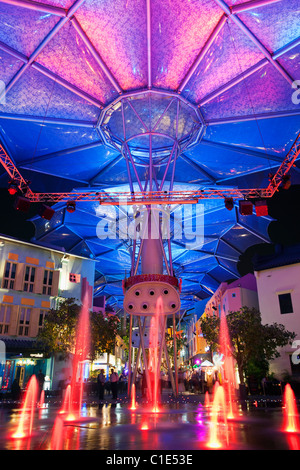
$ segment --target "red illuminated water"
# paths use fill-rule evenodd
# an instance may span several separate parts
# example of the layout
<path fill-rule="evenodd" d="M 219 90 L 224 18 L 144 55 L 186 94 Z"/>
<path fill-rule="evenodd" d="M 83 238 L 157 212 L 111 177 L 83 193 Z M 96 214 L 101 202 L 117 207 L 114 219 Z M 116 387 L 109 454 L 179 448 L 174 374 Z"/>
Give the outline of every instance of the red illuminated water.
<path fill-rule="evenodd" d="M 11 436 L 18 439 L 28 437 L 32 435 L 33 424 L 34 416 L 37 404 L 38 384 L 37 380 L 35 375 L 33 375 L 30 380 L 28 384 L 24 401 L 19 419 L 19 423 L 16 432 Z"/>
<path fill-rule="evenodd" d="M 40 399 L 38 405 L 39 408 L 43 408 L 45 405 L 45 392 L 46 391 L 42 390 L 40 395 Z"/>
<path fill-rule="evenodd" d="M 62 407 L 60 411 L 60 415 L 61 414 L 67 413 L 68 415 L 71 414 L 71 384 L 67 385 Z"/>
<path fill-rule="evenodd" d="M 223 443 L 221 437 L 221 425 L 227 427 L 227 408 L 225 396 L 225 392 L 223 386 L 220 386 L 217 381 L 214 387 L 213 403 L 212 403 L 210 423 L 210 429 L 209 438 L 207 444 L 208 447 L 216 449 L 223 447 Z"/>
<path fill-rule="evenodd" d="M 54 424 L 51 441 L 50 448 L 52 450 L 62 450 L 63 446 L 63 435 L 64 425 L 63 420 L 59 417 L 57 417 Z"/>
<path fill-rule="evenodd" d="M 288 383 L 285 387 L 283 400 L 284 398 L 283 414 L 284 412 L 284 426 L 283 430 L 286 432 L 295 433 L 300 433 L 299 420 L 298 411 L 295 396 L 291 387 Z"/>
<path fill-rule="evenodd" d="M 161 314 L 163 313 L 163 301 L 161 295 L 157 300 L 156 307 L 156 311 L 155 315 L 151 318 L 150 329 L 149 357 L 150 375 L 151 379 L 153 406 L 152 411 L 155 413 L 159 412 L 159 406 L 158 399 L 160 371 L 159 350 L 159 330 L 161 318 Z"/>
<path fill-rule="evenodd" d="M 90 324 L 89 311 L 86 299 L 84 299 L 79 318 L 76 330 L 76 337 L 74 354 L 73 359 L 73 367 L 71 385 L 71 403 L 72 409 L 70 415 L 71 420 L 71 416 L 80 417 L 83 396 L 84 378 L 84 365 L 88 359 L 90 348 Z"/>
<path fill-rule="evenodd" d="M 227 324 L 226 315 L 222 311 L 220 321 L 220 342 L 221 352 L 224 358 L 223 375 L 223 380 L 222 384 L 224 388 L 227 402 L 228 406 L 228 419 L 232 419 L 236 417 L 237 412 L 236 407 L 236 384 L 234 362 L 232 354 L 232 347 Z"/>
<path fill-rule="evenodd" d="M 134 410 L 136 410 L 137 406 L 136 405 L 136 395 L 135 384 L 132 384 L 131 391 L 131 408 L 129 409 Z"/>

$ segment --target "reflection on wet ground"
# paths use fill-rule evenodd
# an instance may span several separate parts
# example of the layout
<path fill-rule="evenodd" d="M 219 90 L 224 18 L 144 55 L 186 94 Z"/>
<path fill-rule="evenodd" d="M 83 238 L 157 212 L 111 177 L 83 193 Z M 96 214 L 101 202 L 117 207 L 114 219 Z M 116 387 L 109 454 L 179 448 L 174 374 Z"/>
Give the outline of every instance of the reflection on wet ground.
<path fill-rule="evenodd" d="M 205 405 L 203 399 L 195 400 L 188 396 L 178 400 L 167 396 L 161 405 L 159 413 L 153 413 L 149 404 L 138 404 L 136 411 L 130 410 L 130 403 L 119 399 L 117 403 L 109 402 L 100 405 L 95 402 L 83 404 L 81 418 L 74 421 L 68 421 L 65 416 L 59 414 L 60 404 L 46 403 L 44 407 L 35 411 L 32 435 L 22 439 L 13 439 L 12 436 L 17 426 L 21 408 L 11 405 L 0 405 L 0 449 L 13 450 L 49 450 L 53 449 L 74 450 L 192 450 L 209 449 L 209 435 L 211 424 L 211 408 Z M 222 449 L 247 450 L 300 450 L 300 434 L 282 432 L 283 417 L 281 404 L 274 406 L 248 406 L 243 411 L 240 407 L 237 418 L 218 423 L 218 438 Z"/>

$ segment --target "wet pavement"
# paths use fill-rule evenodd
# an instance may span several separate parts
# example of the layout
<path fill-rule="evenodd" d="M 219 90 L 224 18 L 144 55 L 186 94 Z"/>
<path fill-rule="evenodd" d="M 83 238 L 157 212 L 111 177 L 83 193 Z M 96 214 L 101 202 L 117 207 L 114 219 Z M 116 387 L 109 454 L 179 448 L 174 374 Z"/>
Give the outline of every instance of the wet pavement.
<path fill-rule="evenodd" d="M 114 402 L 109 396 L 101 405 L 93 398 L 84 400 L 80 420 L 67 421 L 65 415 L 60 415 L 61 403 L 59 399 L 46 400 L 44 407 L 35 409 L 31 436 L 20 439 L 11 437 L 17 428 L 21 412 L 21 404 L 10 402 L 0 402 L 0 450 L 83 450 L 130 451 L 145 450 L 154 451 L 207 450 L 214 447 L 216 443 L 212 441 L 212 427 L 211 406 L 204 405 L 204 395 L 184 395 L 177 398 L 165 394 L 162 398 L 158 413 L 153 413 L 150 404 L 137 397 L 137 410 L 130 410 L 131 404 L 125 395 Z M 300 434 L 283 432 L 283 414 L 280 399 L 267 400 L 260 398 L 259 400 L 247 402 L 245 407 L 239 407 L 234 419 L 220 421 L 215 428 L 219 448 L 229 450 L 300 450 Z"/>

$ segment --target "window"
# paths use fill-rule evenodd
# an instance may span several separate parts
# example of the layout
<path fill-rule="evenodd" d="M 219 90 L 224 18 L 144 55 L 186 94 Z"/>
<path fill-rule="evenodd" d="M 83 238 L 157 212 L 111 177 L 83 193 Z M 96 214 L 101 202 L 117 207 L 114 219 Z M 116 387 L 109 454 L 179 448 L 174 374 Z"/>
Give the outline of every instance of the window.
<path fill-rule="evenodd" d="M 46 310 L 40 310 L 39 319 L 38 329 L 38 333 L 40 333 L 40 332 L 43 328 L 44 327 L 44 323 L 45 317 L 48 311 Z"/>
<path fill-rule="evenodd" d="M 35 279 L 35 274 L 36 268 L 31 266 L 26 266 L 25 271 L 24 281 L 24 285 L 23 290 L 27 292 L 33 292 L 34 283 Z"/>
<path fill-rule="evenodd" d="M 78 274 L 70 273 L 69 276 L 69 281 L 73 283 L 80 283 L 80 274 Z"/>
<path fill-rule="evenodd" d="M 49 270 L 44 270 L 43 289 L 42 293 L 47 295 L 51 295 L 52 294 L 53 276 L 53 271 Z"/>
<path fill-rule="evenodd" d="M 11 313 L 11 306 L 9 305 L 1 305 L 0 310 L 0 334 L 4 335 L 7 334 L 8 334 L 9 330 L 10 319 Z"/>
<path fill-rule="evenodd" d="M 28 336 L 29 332 L 29 327 L 31 314 L 32 310 L 31 308 L 23 307 L 20 310 L 19 326 L 18 335 L 21 336 Z"/>
<path fill-rule="evenodd" d="M 235 298 L 236 297 L 236 293 L 232 293 L 232 298 Z"/>
<path fill-rule="evenodd" d="M 7 260 L 5 267 L 5 269 L 3 279 L 2 287 L 8 289 L 13 289 L 14 287 L 15 280 L 16 276 L 16 271 L 17 265 L 16 263 L 8 262 Z"/>
<path fill-rule="evenodd" d="M 281 314 L 284 314 L 293 313 L 293 307 L 292 303 L 291 294 L 289 293 L 285 293 L 283 294 L 279 294 L 278 296 L 279 300 L 280 310 Z"/>

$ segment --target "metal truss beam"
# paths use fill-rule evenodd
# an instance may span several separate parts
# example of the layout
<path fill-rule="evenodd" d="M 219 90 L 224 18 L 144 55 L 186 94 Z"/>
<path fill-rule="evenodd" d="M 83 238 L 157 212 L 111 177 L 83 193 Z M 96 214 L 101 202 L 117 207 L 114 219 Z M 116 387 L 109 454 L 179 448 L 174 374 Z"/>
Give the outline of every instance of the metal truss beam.
<path fill-rule="evenodd" d="M 12 160 L 1 145 L 0 161 L 12 180 L 16 181 L 20 190 L 33 202 L 49 202 L 53 203 L 69 201 L 93 201 L 97 200 L 101 205 L 140 205 L 163 204 L 179 204 L 196 203 L 200 200 L 204 199 L 223 198 L 227 197 L 252 199 L 272 197 L 283 181 L 283 177 L 289 172 L 300 154 L 300 132 L 293 145 L 277 171 L 271 179 L 267 188 L 252 188 L 248 189 L 230 188 L 217 189 L 215 188 L 206 188 L 198 190 L 174 191 L 175 190 L 163 191 L 151 191 L 110 193 L 98 191 L 88 191 L 57 193 L 33 193 Z"/>
<path fill-rule="evenodd" d="M 276 3 L 277 3 L 282 0 L 253 0 L 247 2 L 235 5 L 234 5 L 230 7 L 232 14 L 236 14 L 266 6 Z"/>
<path fill-rule="evenodd" d="M 122 94 L 122 89 L 113 75 L 102 59 L 92 43 L 81 26 L 77 19 L 74 16 L 71 18 L 72 24 L 79 35 L 94 58 L 106 76 L 119 94 Z"/>
<path fill-rule="evenodd" d="M 291 117 L 296 116 L 300 116 L 300 109 L 294 109 L 296 110 L 291 110 L 275 112 L 261 113 L 262 114 L 239 116 L 227 117 L 218 119 L 214 119 L 206 121 L 207 126 L 213 126 L 223 124 L 237 123 L 269 119 L 280 118 Z"/>
<path fill-rule="evenodd" d="M 147 8 L 146 7 L 147 15 L 147 68 L 148 88 L 151 89 L 152 87 L 152 56 L 151 35 L 151 0 L 146 0 L 146 4 Z"/>
<path fill-rule="evenodd" d="M 86 121 L 76 120 L 57 118 L 38 116 L 21 115 L 15 114 L 0 113 L 0 119 L 29 122 L 44 125 L 53 125 L 57 126 L 58 125 L 74 127 L 78 127 L 89 128 L 93 129 L 96 125 L 96 122 L 92 122 Z"/>
<path fill-rule="evenodd" d="M 1 3 L 3 3 L 15 6 L 29 9 L 33 10 L 52 14 L 58 16 L 62 17 L 66 17 L 67 13 L 67 11 L 63 8 L 45 4 L 29 0 L 1 0 Z"/>

